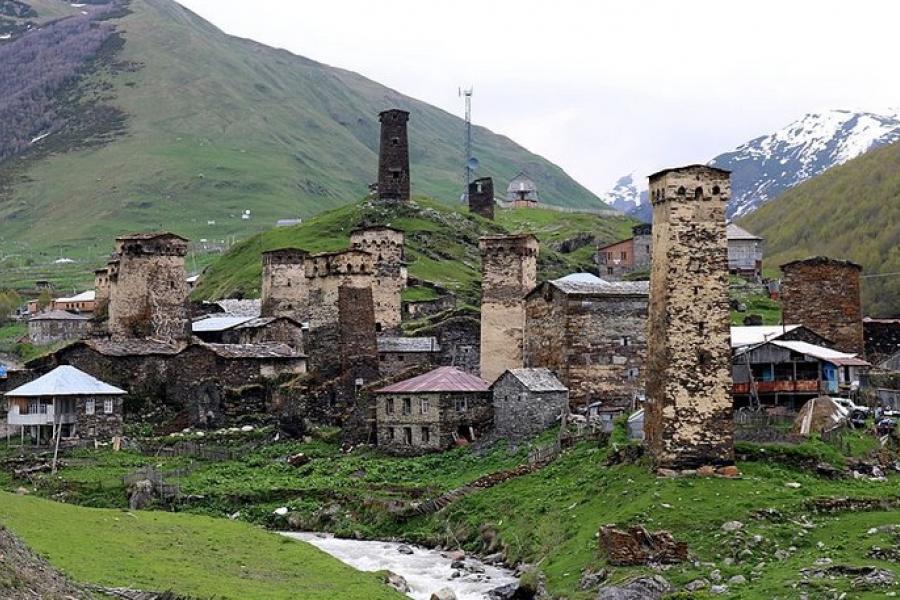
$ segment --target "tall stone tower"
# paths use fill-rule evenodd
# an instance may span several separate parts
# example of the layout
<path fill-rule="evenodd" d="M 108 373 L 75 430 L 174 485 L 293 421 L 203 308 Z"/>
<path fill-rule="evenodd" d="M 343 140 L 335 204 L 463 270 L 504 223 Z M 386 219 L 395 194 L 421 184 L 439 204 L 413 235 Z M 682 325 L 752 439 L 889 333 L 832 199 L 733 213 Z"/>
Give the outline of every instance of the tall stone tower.
<path fill-rule="evenodd" d="M 351 231 L 350 242 L 351 249 L 361 250 L 371 255 L 373 264 L 372 293 L 374 304 L 376 332 L 398 332 L 401 322 L 401 295 L 407 284 L 408 275 L 404 260 L 404 232 L 389 226 L 371 226 Z"/>
<path fill-rule="evenodd" d="M 264 252 L 262 256 L 261 309 L 261 317 L 276 317 L 285 316 L 304 322 L 308 320 L 308 312 L 309 288 L 307 283 L 305 262 L 309 254 L 305 250 L 294 248 L 282 248 Z"/>
<path fill-rule="evenodd" d="M 409 150 L 407 130 L 407 123 L 409 119 L 409 112 L 398 109 L 391 109 L 379 113 L 381 125 L 377 194 L 379 200 L 400 201 L 408 201 L 410 197 L 410 179 Z"/>
<path fill-rule="evenodd" d="M 148 338 L 170 343 L 182 342 L 190 340 L 191 328 L 188 306 L 188 289 L 185 273 L 185 256 L 187 252 L 187 239 L 171 233 L 148 233 L 130 235 L 117 238 L 118 270 L 111 271 L 109 285 L 110 290 L 108 327 L 112 339 Z"/>
<path fill-rule="evenodd" d="M 832 341 L 836 350 L 864 356 L 864 336 L 860 292 L 860 281 L 861 265 L 848 261 L 819 256 L 780 265 L 782 272 L 781 297 L 784 322 L 802 324 Z"/>
<path fill-rule="evenodd" d="M 525 295 L 537 285 L 537 260 L 539 245 L 537 238 L 530 234 L 484 236 L 480 240 L 482 264 L 481 341 L 481 361 L 480 374 L 482 379 L 492 382 L 507 369 L 523 367 L 523 335 L 525 320 Z"/>
<path fill-rule="evenodd" d="M 725 210 L 730 193 L 730 172 L 702 165 L 663 170 L 650 176 L 650 198 L 653 205 L 651 282 L 648 328 L 647 401 L 645 408 L 645 439 L 655 464 L 660 467 L 681 469 L 707 465 L 733 464 L 733 414 L 731 392 L 731 364 L 727 248 Z"/>
<path fill-rule="evenodd" d="M 110 293 L 110 271 L 108 266 L 95 270 L 95 282 L 94 286 L 95 292 L 95 302 L 94 317 L 99 320 L 105 318 L 108 313 L 108 309 Z"/>
<path fill-rule="evenodd" d="M 469 211 L 490 220 L 494 220 L 494 207 L 495 209 L 493 180 L 489 177 L 477 179 L 469 184 L 468 193 L 468 203 Z"/>

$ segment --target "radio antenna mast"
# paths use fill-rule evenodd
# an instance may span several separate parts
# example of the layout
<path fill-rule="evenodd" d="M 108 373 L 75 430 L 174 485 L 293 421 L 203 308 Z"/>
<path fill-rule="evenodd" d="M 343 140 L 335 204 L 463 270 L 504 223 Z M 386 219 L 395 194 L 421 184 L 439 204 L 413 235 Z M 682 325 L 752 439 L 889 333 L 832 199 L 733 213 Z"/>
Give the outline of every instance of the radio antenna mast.
<path fill-rule="evenodd" d="M 459 88 L 459 96 L 464 98 L 465 106 L 465 187 L 462 197 L 464 203 L 468 198 L 468 189 L 472 179 L 472 175 L 478 164 L 477 159 L 473 158 L 472 151 L 471 110 L 471 104 L 473 93 L 473 87 L 466 88 L 468 89 Z"/>

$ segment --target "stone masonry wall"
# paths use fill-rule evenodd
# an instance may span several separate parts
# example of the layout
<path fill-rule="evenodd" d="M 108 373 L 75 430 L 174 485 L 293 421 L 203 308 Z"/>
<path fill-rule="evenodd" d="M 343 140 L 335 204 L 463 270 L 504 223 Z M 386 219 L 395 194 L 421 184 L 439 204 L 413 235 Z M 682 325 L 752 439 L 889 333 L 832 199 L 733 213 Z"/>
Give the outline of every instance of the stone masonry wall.
<path fill-rule="evenodd" d="M 569 399 L 566 391 L 538 392 L 531 392 L 515 377 L 506 372 L 492 387 L 493 396 L 494 428 L 496 434 L 510 441 L 520 441 L 530 438 L 555 425 L 560 415 L 565 411 Z"/>
<path fill-rule="evenodd" d="M 402 307 L 401 295 L 407 284 L 407 270 L 404 264 L 404 232 L 388 227 L 370 227 L 351 232 L 350 248 L 367 252 L 372 256 L 372 294 L 374 303 L 376 327 L 379 332 L 398 332 L 401 323 Z"/>
<path fill-rule="evenodd" d="M 495 208 L 493 180 L 489 177 L 478 179 L 470 183 L 468 189 L 468 203 L 469 211 L 490 220 L 494 220 L 494 212 Z"/>
<path fill-rule="evenodd" d="M 110 286 L 109 281 L 110 275 L 108 267 L 95 270 L 95 307 L 94 312 L 95 318 L 106 318 L 108 311 L 108 307 L 110 292 Z"/>
<path fill-rule="evenodd" d="M 734 463 L 731 387 L 727 249 L 724 209 L 730 196 L 730 177 L 725 171 L 699 165 L 661 172 L 650 177 L 650 195 L 653 206 L 653 239 L 648 339 L 647 400 L 645 407 L 645 439 L 654 462 L 658 467 L 689 468 L 705 464 L 718 465 Z"/>
<path fill-rule="evenodd" d="M 822 257 L 816 257 L 781 265 L 782 272 L 781 297 L 784 322 L 802 324 L 832 341 L 835 349 L 864 356 L 865 351 L 860 292 L 860 266 L 852 262 Z"/>
<path fill-rule="evenodd" d="M 378 115 L 381 123 L 377 192 L 379 200 L 400 201 L 408 201 L 410 196 L 409 146 L 408 142 L 407 125 L 409 118 L 409 112 L 397 109 L 385 110 Z"/>
<path fill-rule="evenodd" d="M 437 338 L 441 351 L 435 363 L 440 366 L 453 366 L 473 375 L 480 375 L 480 321 L 472 317 L 464 316 L 458 316 L 447 319 L 429 327 L 416 331 L 417 336 L 433 336 Z"/>
<path fill-rule="evenodd" d="M 525 321 L 525 295 L 537 285 L 537 258 L 539 247 L 537 239 L 531 235 L 492 236 L 481 238 L 480 245 L 482 260 L 481 345 L 481 358 L 480 377 L 491 383 L 506 369 L 522 367 L 523 361 L 523 333 Z"/>
<path fill-rule="evenodd" d="M 288 316 L 302 323 L 308 319 L 309 287 L 307 283 L 305 262 L 308 255 L 306 251 L 294 248 L 285 248 L 264 252 L 262 258 L 263 266 L 261 284 L 261 316 L 266 317 Z"/>
<path fill-rule="evenodd" d="M 112 437 L 123 435 L 124 431 L 123 426 L 124 400 L 121 396 L 117 397 L 96 396 L 94 404 L 94 414 L 90 415 L 86 413 L 86 403 L 84 398 L 78 398 L 75 403 L 76 433 L 81 439 L 95 439 L 101 441 L 109 441 Z M 104 402 L 111 398 L 113 406 L 113 413 L 106 414 Z"/>

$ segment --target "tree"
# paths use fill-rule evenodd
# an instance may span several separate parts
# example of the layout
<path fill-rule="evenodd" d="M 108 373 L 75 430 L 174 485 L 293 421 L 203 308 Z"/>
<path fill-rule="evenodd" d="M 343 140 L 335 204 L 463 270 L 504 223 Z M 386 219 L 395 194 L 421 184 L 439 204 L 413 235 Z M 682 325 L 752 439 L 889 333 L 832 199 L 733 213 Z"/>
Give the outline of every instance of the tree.
<path fill-rule="evenodd" d="M 3 324 L 9 321 L 17 308 L 22 305 L 22 297 L 14 290 L 8 289 L 6 290 L 0 290 L 0 324 Z"/>

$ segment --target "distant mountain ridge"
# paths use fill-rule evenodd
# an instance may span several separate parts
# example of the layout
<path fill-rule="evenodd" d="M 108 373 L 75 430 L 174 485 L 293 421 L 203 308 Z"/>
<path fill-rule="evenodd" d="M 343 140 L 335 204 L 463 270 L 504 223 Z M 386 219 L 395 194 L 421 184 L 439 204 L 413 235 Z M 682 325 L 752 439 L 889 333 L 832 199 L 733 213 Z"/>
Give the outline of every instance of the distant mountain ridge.
<path fill-rule="evenodd" d="M 825 112 L 811 113 L 771 134 L 758 137 L 712 159 L 708 164 L 732 171 L 732 198 L 727 211 L 728 218 L 735 219 L 746 216 L 783 192 L 836 166 L 844 163 L 872 149 L 884 146 L 900 140 L 900 110 L 883 113 L 830 110 Z M 649 220 L 650 210 L 646 195 L 646 182 L 630 174 L 619 179 L 610 191 L 601 197 L 615 208 L 642 219 Z"/>

